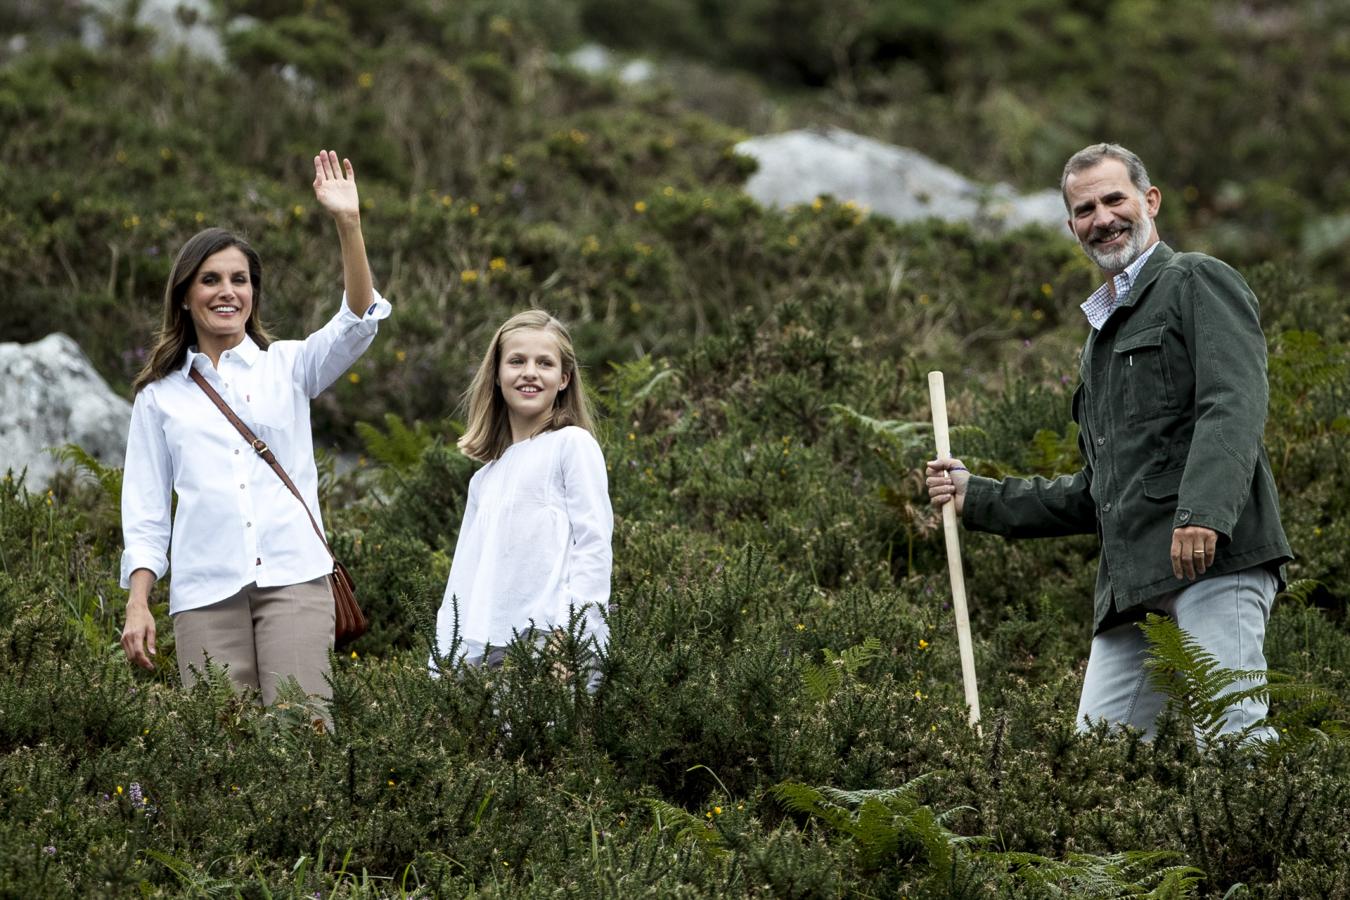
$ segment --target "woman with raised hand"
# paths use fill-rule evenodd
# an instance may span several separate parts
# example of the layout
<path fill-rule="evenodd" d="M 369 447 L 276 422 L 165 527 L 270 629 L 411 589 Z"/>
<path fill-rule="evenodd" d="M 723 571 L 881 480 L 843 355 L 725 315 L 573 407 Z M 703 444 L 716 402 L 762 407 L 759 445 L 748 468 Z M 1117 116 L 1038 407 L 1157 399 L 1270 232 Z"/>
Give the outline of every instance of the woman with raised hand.
<path fill-rule="evenodd" d="M 293 677 L 305 693 L 319 699 L 318 714 L 329 727 L 329 654 L 334 642 L 335 610 L 329 579 L 334 563 L 321 535 L 309 402 L 345 372 L 369 346 L 391 307 L 374 289 L 361 228 L 359 199 L 353 166 L 329 150 L 314 157 L 316 200 L 334 219 L 340 244 L 345 292 L 341 307 L 329 322 L 303 340 L 274 340 L 261 323 L 263 291 L 260 257 L 241 236 L 213 227 L 192 236 L 178 252 L 164 292 L 162 324 L 144 369 L 137 375 L 122 491 L 123 549 L 120 584 L 130 592 L 121 643 L 130 663 L 153 670 L 157 631 L 147 603 L 153 583 L 172 568 L 170 601 L 179 670 L 185 686 L 192 686 L 209 661 L 224 667 L 234 684 L 259 692 L 263 704 L 273 703 L 280 683 Z M 196 379 L 209 385 L 266 447 L 254 449 Z M 268 449 L 298 488 L 303 505 L 261 456 Z"/>

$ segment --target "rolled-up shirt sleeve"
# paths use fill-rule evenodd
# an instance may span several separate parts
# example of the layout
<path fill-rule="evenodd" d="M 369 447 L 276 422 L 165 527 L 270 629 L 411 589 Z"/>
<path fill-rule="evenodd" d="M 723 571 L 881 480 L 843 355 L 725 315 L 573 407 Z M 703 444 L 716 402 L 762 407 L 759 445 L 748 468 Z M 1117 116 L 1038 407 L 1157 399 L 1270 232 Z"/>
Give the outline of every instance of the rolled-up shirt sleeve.
<path fill-rule="evenodd" d="M 131 574 L 138 569 L 149 569 L 159 580 L 169 569 L 168 551 L 171 539 L 172 465 L 161 421 L 152 399 L 144 392 L 137 396 L 133 407 L 125 458 L 121 503 L 124 549 L 121 561 L 120 583 L 122 588 L 129 589 Z"/>
<path fill-rule="evenodd" d="M 613 515 L 608 491 L 606 467 L 602 451 L 593 436 L 581 429 L 569 429 L 570 438 L 561 459 L 568 517 L 571 528 L 571 542 L 566 593 L 568 602 L 577 609 L 587 606 L 586 617 L 591 634 L 601 630 L 602 611 L 607 611 L 611 588 Z M 559 610 L 558 622 L 567 622 L 568 610 Z"/>
<path fill-rule="evenodd" d="M 351 312 L 344 292 L 339 310 L 323 327 L 304 339 L 298 361 L 299 373 L 306 395 L 313 399 L 339 378 L 370 346 L 378 330 L 379 322 L 391 315 L 392 305 L 375 290 L 374 300 L 363 317 Z"/>

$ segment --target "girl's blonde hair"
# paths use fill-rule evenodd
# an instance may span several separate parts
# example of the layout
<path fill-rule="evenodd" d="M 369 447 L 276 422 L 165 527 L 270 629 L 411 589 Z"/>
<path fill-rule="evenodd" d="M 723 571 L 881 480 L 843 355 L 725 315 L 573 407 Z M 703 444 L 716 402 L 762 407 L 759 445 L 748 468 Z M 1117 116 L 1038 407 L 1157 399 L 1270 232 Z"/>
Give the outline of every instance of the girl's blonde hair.
<path fill-rule="evenodd" d="M 511 333 L 527 330 L 541 330 L 553 335 L 558 346 L 561 371 L 568 379 L 568 385 L 557 394 L 551 414 L 538 433 L 575 425 L 594 433 L 593 422 L 571 338 L 563 323 L 542 310 L 527 310 L 513 316 L 498 328 L 464 398 L 468 411 L 467 429 L 457 444 L 464 454 L 479 461 L 488 462 L 499 458 L 513 443 L 506 402 L 497 381 L 503 341 Z"/>

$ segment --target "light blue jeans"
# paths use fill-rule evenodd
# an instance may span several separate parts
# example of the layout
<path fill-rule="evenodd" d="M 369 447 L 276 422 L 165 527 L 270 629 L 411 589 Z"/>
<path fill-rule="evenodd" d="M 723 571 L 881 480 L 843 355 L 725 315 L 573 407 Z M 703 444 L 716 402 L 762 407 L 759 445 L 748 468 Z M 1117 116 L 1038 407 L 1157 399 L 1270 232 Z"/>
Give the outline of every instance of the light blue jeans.
<path fill-rule="evenodd" d="M 1224 668 L 1266 671 L 1263 647 L 1266 626 L 1277 589 L 1277 580 L 1266 568 L 1254 567 L 1234 573 L 1203 579 L 1147 603 L 1148 609 L 1169 616 Z M 1154 737 L 1157 718 L 1165 706 L 1166 697 L 1152 686 L 1144 662 L 1148 657 L 1147 643 L 1137 621 L 1099 632 L 1093 639 L 1077 716 L 1079 731 L 1104 718 L 1108 723 L 1129 725 L 1143 732 L 1146 739 Z M 1229 708 L 1221 733 L 1236 733 L 1260 722 L 1267 714 L 1267 703 L 1254 697 Z M 1278 736 L 1269 726 L 1252 729 L 1249 740 L 1270 740 Z M 1239 682 L 1233 689 L 1252 686 L 1253 682 Z"/>

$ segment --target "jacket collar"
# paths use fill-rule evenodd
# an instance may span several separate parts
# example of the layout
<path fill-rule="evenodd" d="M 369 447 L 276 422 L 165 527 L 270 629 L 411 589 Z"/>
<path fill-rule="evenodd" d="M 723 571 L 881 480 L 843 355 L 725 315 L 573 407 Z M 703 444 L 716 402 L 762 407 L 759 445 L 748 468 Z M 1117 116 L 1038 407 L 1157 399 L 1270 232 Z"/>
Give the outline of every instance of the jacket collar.
<path fill-rule="evenodd" d="M 1143 268 L 1138 274 L 1130 288 L 1127 296 L 1119 302 L 1118 307 L 1132 307 L 1161 272 L 1175 253 L 1166 243 L 1160 240 L 1153 250 Z"/>
<path fill-rule="evenodd" d="M 251 368 L 258 358 L 262 351 L 249 335 L 245 334 L 242 342 L 227 352 L 232 353 L 247 366 Z M 184 362 L 178 371 L 184 378 L 188 378 L 196 358 L 205 355 L 199 352 L 196 345 L 192 345 L 186 350 Z M 209 368 L 209 358 L 206 358 L 205 366 Z"/>

